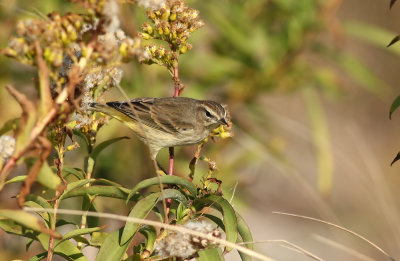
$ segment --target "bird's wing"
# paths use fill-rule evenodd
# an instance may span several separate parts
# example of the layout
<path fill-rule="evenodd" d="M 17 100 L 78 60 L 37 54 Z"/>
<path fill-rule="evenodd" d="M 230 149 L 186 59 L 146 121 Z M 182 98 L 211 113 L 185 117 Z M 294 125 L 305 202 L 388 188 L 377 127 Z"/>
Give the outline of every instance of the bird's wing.
<path fill-rule="evenodd" d="M 117 110 L 126 115 L 135 121 L 154 129 L 171 133 L 179 133 L 194 128 L 193 122 L 186 117 L 182 117 L 181 110 L 179 102 L 167 102 L 159 100 L 155 98 L 141 98 L 137 99 L 134 99 L 128 102 L 108 102 L 107 105 Z"/>

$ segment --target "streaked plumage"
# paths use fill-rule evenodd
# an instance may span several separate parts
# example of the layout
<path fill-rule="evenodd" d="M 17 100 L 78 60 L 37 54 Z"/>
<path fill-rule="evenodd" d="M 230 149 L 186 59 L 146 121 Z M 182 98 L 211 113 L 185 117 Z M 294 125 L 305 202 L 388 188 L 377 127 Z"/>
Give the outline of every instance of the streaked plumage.
<path fill-rule="evenodd" d="M 143 141 L 149 145 L 152 158 L 155 159 L 158 152 L 161 148 L 186 145 L 197 144 L 206 138 L 212 130 L 223 124 L 227 125 L 228 121 L 226 109 L 220 104 L 213 101 L 204 101 L 181 97 L 175 98 L 172 97 L 168 98 L 140 98 L 134 99 L 128 102 L 107 102 L 106 104 L 92 103 L 90 105 L 93 110 L 105 113 L 121 121 L 131 128 L 136 135 Z"/>

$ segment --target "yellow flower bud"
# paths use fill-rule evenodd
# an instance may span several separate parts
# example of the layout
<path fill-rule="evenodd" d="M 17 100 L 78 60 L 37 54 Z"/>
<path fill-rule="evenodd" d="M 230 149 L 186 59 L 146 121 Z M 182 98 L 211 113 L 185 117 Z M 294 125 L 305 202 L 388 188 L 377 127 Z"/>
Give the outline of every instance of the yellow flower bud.
<path fill-rule="evenodd" d="M 68 151 L 72 151 L 75 147 L 75 145 L 70 145 L 68 146 L 67 146 L 66 150 Z"/>
<path fill-rule="evenodd" d="M 186 53 L 188 49 L 186 45 L 183 45 L 180 49 L 180 53 L 182 54 Z"/>
<path fill-rule="evenodd" d="M 147 40 L 151 38 L 151 36 L 149 34 L 145 33 L 141 33 L 141 37 L 145 40 Z"/>
<path fill-rule="evenodd" d="M 166 9 L 161 16 L 161 19 L 164 20 L 168 20 L 170 15 L 170 9 Z"/>
<path fill-rule="evenodd" d="M 123 56 L 127 56 L 128 52 L 128 45 L 124 42 L 122 42 L 119 48 L 119 53 Z"/>
<path fill-rule="evenodd" d="M 170 33 L 170 29 L 167 27 L 166 26 L 163 30 L 165 35 L 169 35 Z"/>
<path fill-rule="evenodd" d="M 175 21 L 177 17 L 176 13 L 172 13 L 171 15 L 170 13 L 169 20 L 171 21 Z"/>

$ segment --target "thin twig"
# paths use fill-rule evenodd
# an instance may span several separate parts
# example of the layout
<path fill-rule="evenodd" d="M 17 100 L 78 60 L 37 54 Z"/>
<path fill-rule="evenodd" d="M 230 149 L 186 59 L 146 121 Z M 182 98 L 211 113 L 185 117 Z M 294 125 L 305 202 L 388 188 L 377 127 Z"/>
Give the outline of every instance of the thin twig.
<path fill-rule="evenodd" d="M 171 225 L 155 221 L 130 217 L 107 213 L 97 212 L 88 211 L 88 212 L 78 210 L 58 209 L 58 214 L 76 215 L 80 216 L 85 213 L 89 216 L 103 218 L 118 220 L 122 221 L 148 225 L 179 232 L 188 234 L 210 240 L 226 247 L 230 247 L 259 260 L 268 261 L 275 261 L 268 257 L 249 249 L 244 247 L 222 239 L 215 237 L 211 235 L 192 230 L 181 226 Z M 24 211 L 39 212 L 54 213 L 54 209 L 44 208 L 35 208 L 25 207 Z"/>

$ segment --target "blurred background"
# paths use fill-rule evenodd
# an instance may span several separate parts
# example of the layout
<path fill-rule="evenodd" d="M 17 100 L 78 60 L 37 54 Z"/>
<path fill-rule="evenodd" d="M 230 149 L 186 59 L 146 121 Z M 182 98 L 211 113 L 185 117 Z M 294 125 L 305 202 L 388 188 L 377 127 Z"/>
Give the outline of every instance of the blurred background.
<path fill-rule="evenodd" d="M 400 2 L 389 11 L 389 1 L 358 0 L 226 0 L 210 1 L 192 0 L 187 3 L 199 10 L 206 26 L 193 34 L 190 40 L 194 48 L 180 59 L 180 77 L 186 88 L 182 96 L 219 101 L 228 105 L 234 126 L 235 138 L 207 144 L 202 154 L 215 161 L 219 169 L 215 176 L 223 181 L 224 195 L 232 201 L 249 225 L 257 243 L 256 250 L 277 260 L 312 260 L 303 254 L 279 242 L 263 242 L 269 240 L 285 240 L 302 247 L 324 260 L 386 260 L 385 256 L 370 245 L 343 231 L 318 222 L 271 213 L 278 211 L 314 217 L 343 226 L 365 237 L 378 245 L 396 259 L 400 259 L 400 195 L 398 191 L 400 163 L 389 165 L 400 148 L 400 112 L 395 112 L 391 121 L 388 116 L 391 103 L 400 93 L 400 43 L 386 49 L 387 44 L 400 32 Z M 94 175 L 132 187 L 140 180 L 154 176 L 153 166 L 147 153 L 147 148 L 125 127 L 114 119 L 99 132 L 98 142 L 116 136 L 130 136 L 130 140 L 114 144 L 102 153 Z M 61 13 L 82 10 L 77 6 L 65 1 L 5 0 L 0 3 L 0 46 L 5 47 L 18 19 L 36 18 L 55 10 Z M 166 69 L 132 62 L 124 66 L 123 88 L 130 97 L 155 96 L 173 96 L 173 84 Z M 37 96 L 34 86 L 35 71 L 1 55 L 0 60 L 0 126 L 8 120 L 20 116 L 19 107 L 3 87 L 7 84 L 11 84 L 32 97 Z M 23 259 L 33 255 L 25 252 L 24 240 L 0 232 L 0 260 Z M 145 19 L 144 10 L 137 6 L 123 5 L 121 11 L 121 23 L 127 34 L 134 35 Z M 195 150 L 194 146 L 176 149 L 176 175 L 188 176 L 188 166 Z M 0 193 L 0 208 L 16 206 L 14 196 L 19 186 L 9 185 Z M 129 213 L 123 202 L 98 201 L 98 210 L 123 214 Z M 67 165 L 81 167 L 86 152 L 81 149 L 67 155 Z M 115 89 L 104 95 L 104 100 L 121 100 L 124 96 Z M 166 167 L 168 154 L 167 149 L 159 154 L 159 161 Z M 207 163 L 200 162 L 197 172 L 207 171 Z M 240 260 L 236 252 L 227 256 L 226 260 Z M 18 168 L 13 175 L 23 172 L 23 168 Z"/>

